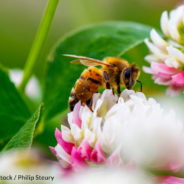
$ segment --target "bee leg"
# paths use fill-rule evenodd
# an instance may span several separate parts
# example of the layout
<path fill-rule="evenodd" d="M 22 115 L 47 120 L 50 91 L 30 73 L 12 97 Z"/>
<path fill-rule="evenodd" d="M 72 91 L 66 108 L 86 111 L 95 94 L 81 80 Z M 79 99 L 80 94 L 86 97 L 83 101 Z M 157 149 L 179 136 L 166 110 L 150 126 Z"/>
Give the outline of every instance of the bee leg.
<path fill-rule="evenodd" d="M 106 84 L 106 88 L 109 89 L 110 89 L 110 86 L 109 79 L 108 75 L 106 71 L 104 71 L 104 77 Z"/>
<path fill-rule="evenodd" d="M 113 96 L 115 94 L 114 89 L 113 87 L 112 90 Z"/>
<path fill-rule="evenodd" d="M 138 80 L 137 81 L 140 85 L 140 92 L 142 92 L 142 82 Z"/>
<path fill-rule="evenodd" d="M 117 91 L 119 97 L 121 93 L 120 87 L 119 83 L 117 86 Z"/>
<path fill-rule="evenodd" d="M 118 97 L 119 97 L 121 93 L 120 84 L 120 79 L 118 78 L 116 82 L 117 84 L 117 91 Z"/>
<path fill-rule="evenodd" d="M 93 112 L 92 107 L 92 98 L 90 98 L 86 103 L 90 110 Z"/>

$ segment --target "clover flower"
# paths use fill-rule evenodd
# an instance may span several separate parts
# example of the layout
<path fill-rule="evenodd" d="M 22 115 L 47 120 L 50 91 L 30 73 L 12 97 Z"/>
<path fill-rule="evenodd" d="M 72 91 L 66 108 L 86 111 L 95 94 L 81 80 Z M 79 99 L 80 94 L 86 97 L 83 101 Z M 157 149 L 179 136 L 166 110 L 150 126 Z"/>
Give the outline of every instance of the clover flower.
<path fill-rule="evenodd" d="M 180 178 L 171 176 L 166 176 L 168 177 L 162 177 L 157 184 L 184 184 L 184 178 Z"/>
<path fill-rule="evenodd" d="M 35 101 L 39 101 L 41 98 L 41 88 L 40 84 L 38 80 L 35 76 L 33 76 L 28 83 L 28 84 L 25 90 L 27 96 Z M 16 85 L 14 86 L 18 86 L 20 83 L 23 77 L 23 71 L 19 69 L 11 69 L 13 70 L 9 70 L 9 74 L 11 81 Z"/>
<path fill-rule="evenodd" d="M 98 167 L 94 168 L 89 168 L 82 172 L 78 173 L 72 173 L 74 174 L 69 176 L 71 177 L 65 177 L 65 178 L 62 182 L 62 184 L 68 184 L 72 183 L 79 184 L 104 184 L 102 183 L 109 184 L 113 184 L 111 183 L 120 184 L 156 184 L 156 179 L 153 177 L 139 170 L 130 169 L 110 168 L 101 167 L 97 168 Z"/>
<path fill-rule="evenodd" d="M 35 149 L 17 149 L 19 150 L 15 150 L 5 151 L 0 154 L 0 164 L 1 181 L 0 183 L 10 184 L 14 183 L 19 184 L 26 183 L 35 183 L 39 184 L 48 183 L 60 183 L 58 182 L 60 179 L 61 173 L 59 170 L 59 166 L 53 162 L 50 161 L 46 159 L 40 151 Z"/>
<path fill-rule="evenodd" d="M 169 17 L 166 11 L 162 13 L 161 20 L 161 28 L 164 35 L 164 39 L 159 35 L 156 30 L 152 29 L 150 34 L 151 40 L 146 39 L 145 42 L 152 54 L 147 55 L 145 58 L 150 64 L 150 68 L 145 66 L 143 69 L 146 73 L 151 73 L 156 84 L 165 85 L 169 86 L 167 93 L 172 96 L 180 94 L 184 88 L 184 5 L 183 5 L 170 12 Z"/>
<path fill-rule="evenodd" d="M 94 94 L 92 107 L 93 113 L 87 106 L 83 106 L 79 103 L 75 105 L 74 111 L 68 114 L 68 119 L 69 127 L 61 125 L 61 133 L 57 128 L 55 134 L 58 144 L 54 147 L 49 147 L 56 156 L 61 164 L 65 168 L 72 168 L 77 170 L 81 168 L 96 164 L 105 164 L 116 167 L 143 167 L 155 169 L 159 169 L 177 171 L 184 165 L 184 136 L 183 125 L 176 117 L 173 111 L 165 112 L 153 98 L 146 99 L 143 93 L 139 92 L 136 93 L 132 90 L 124 90 L 121 94 L 119 98 L 115 95 L 112 94 L 112 90 L 105 90 L 102 95 L 98 94 Z"/>
<path fill-rule="evenodd" d="M 92 108 L 93 112 L 86 106 L 82 106 L 80 102 L 75 105 L 74 111 L 68 114 L 68 118 L 69 128 L 65 126 L 61 125 L 61 132 L 56 128 L 55 135 L 58 143 L 56 148 L 50 147 L 51 150 L 56 156 L 64 168 L 71 168 L 78 169 L 86 166 L 90 163 L 94 163 L 98 164 L 105 163 L 121 164 L 121 161 L 119 153 L 115 147 L 118 147 L 113 142 L 108 142 L 111 141 L 109 136 L 108 138 L 107 132 L 109 127 L 102 126 L 105 119 L 106 114 L 111 107 L 116 104 L 118 99 L 116 95 L 113 95 L 111 90 L 106 90 L 102 95 L 98 94 L 94 94 L 93 99 L 93 104 Z M 105 129 L 102 132 L 101 126 Z"/>

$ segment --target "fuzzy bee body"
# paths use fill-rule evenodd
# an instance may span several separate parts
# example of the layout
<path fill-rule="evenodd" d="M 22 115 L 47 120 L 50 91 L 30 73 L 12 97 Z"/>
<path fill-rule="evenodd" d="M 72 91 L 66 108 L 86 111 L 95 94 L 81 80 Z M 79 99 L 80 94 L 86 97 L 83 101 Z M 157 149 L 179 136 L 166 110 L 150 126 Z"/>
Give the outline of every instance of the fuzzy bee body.
<path fill-rule="evenodd" d="M 135 64 L 130 64 L 125 60 L 120 58 L 110 57 L 104 59 L 104 61 L 96 60 L 94 59 L 81 56 L 70 55 L 66 55 L 66 56 L 73 57 L 79 59 L 79 63 L 74 62 L 77 64 L 82 64 L 88 66 L 88 68 L 83 71 L 80 77 L 76 82 L 74 87 L 72 88 L 71 93 L 69 99 L 69 106 L 71 111 L 72 111 L 76 103 L 80 100 L 83 104 L 87 104 L 90 108 L 92 101 L 92 97 L 94 93 L 97 93 L 99 88 L 101 87 L 105 87 L 108 89 L 117 90 L 117 93 L 120 94 L 120 86 L 124 85 L 127 89 L 131 89 L 137 81 L 141 82 L 137 80 L 140 74 L 140 72 L 138 68 Z M 94 67 L 98 65 L 102 67 L 100 68 L 101 69 Z M 142 91 L 142 87 L 141 85 L 141 89 Z"/>
<path fill-rule="evenodd" d="M 104 82 L 106 83 L 108 82 L 110 86 L 110 88 L 116 89 L 121 82 L 120 79 L 121 72 L 129 66 L 127 65 L 129 65 L 127 61 L 119 58 L 110 57 L 106 58 L 105 59 L 105 63 L 107 63 L 113 66 L 109 67 L 111 66 L 103 66 L 102 69 L 104 76 Z M 108 86 L 105 87 L 109 88 Z M 106 77 L 107 75 L 108 77 L 108 78 Z"/>
<path fill-rule="evenodd" d="M 74 110 L 73 109 L 76 103 L 77 103 L 80 99 L 82 103 L 90 103 L 90 101 L 94 93 L 98 92 L 99 87 L 102 87 L 103 82 L 103 78 L 101 70 L 95 67 L 89 67 L 89 68 L 84 70 L 81 75 L 79 79 L 76 82 L 74 87 L 72 88 L 71 93 L 69 99 L 69 104 L 70 110 Z"/>

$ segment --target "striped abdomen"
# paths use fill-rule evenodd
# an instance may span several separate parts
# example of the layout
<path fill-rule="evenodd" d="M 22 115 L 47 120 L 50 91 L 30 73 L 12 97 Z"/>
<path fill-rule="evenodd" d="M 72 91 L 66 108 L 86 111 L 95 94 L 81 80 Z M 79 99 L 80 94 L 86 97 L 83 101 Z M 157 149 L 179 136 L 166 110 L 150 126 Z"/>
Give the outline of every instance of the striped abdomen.
<path fill-rule="evenodd" d="M 69 99 L 69 106 L 71 111 L 72 111 L 75 105 L 79 100 L 83 103 L 89 105 L 90 102 L 91 104 L 91 100 L 94 93 L 98 92 L 98 88 L 102 85 L 102 80 L 103 78 L 101 72 L 102 71 L 97 68 L 93 67 L 89 67 L 88 69 L 84 70 L 80 77 L 76 82 L 74 87 L 72 88 L 71 93 Z"/>

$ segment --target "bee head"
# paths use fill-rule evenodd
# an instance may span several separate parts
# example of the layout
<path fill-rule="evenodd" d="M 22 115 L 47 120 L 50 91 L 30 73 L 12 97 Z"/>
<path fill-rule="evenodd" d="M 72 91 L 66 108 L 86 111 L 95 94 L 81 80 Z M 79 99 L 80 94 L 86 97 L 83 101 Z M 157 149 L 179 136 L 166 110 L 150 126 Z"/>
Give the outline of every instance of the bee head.
<path fill-rule="evenodd" d="M 140 74 L 139 68 L 135 65 L 133 64 L 131 65 L 129 65 L 131 66 L 122 71 L 121 76 L 121 81 L 125 86 L 127 89 L 131 89 L 134 85 Z"/>

